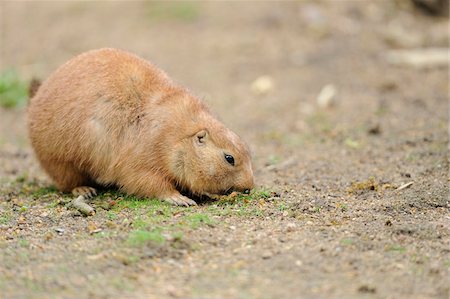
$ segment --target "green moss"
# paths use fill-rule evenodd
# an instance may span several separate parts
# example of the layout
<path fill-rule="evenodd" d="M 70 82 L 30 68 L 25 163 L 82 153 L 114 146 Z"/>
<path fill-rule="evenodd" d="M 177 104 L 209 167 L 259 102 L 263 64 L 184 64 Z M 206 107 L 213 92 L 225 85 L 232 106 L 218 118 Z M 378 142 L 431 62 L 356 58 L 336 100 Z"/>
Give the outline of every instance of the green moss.
<path fill-rule="evenodd" d="M 357 149 L 361 147 L 361 146 L 360 142 L 349 137 L 348 137 L 344 140 L 344 144 L 348 147 L 353 149 Z"/>
<path fill-rule="evenodd" d="M 354 243 L 355 242 L 351 239 L 342 239 L 340 242 L 341 245 L 350 245 Z"/>
<path fill-rule="evenodd" d="M 153 209 L 157 207 L 160 207 L 164 205 L 164 203 L 157 199 L 152 199 L 142 198 L 131 195 L 123 194 L 118 192 L 108 193 L 100 195 L 100 198 L 111 197 L 117 201 L 113 208 L 114 211 L 119 211 L 123 209 L 140 210 L 147 208 Z"/>
<path fill-rule="evenodd" d="M 10 223 L 13 219 L 13 214 L 11 212 L 7 211 L 5 211 L 0 217 L 0 225 L 5 225 Z"/>
<path fill-rule="evenodd" d="M 116 212 L 114 211 L 109 211 L 108 210 L 107 215 L 108 220 L 114 220 L 118 218 L 118 216 Z"/>
<path fill-rule="evenodd" d="M 127 242 L 128 245 L 137 247 L 142 246 L 149 243 L 152 243 L 156 245 L 160 245 L 164 243 L 165 242 L 165 238 L 162 234 L 160 229 L 154 229 L 153 231 L 139 230 L 137 230 L 131 231 L 128 237 Z"/>
<path fill-rule="evenodd" d="M 386 250 L 388 251 L 395 252 L 403 253 L 406 252 L 406 248 L 396 244 L 394 244 L 389 246 L 388 246 Z"/>
<path fill-rule="evenodd" d="M 21 247 L 28 247 L 29 245 L 29 241 L 23 238 L 19 238 L 18 241 L 18 245 Z"/>
<path fill-rule="evenodd" d="M 178 1 L 170 2 L 158 2 L 152 1 L 147 4 L 147 15 L 150 20 L 171 20 L 187 22 L 191 22 L 197 20 L 199 16 L 199 6 L 197 2 Z"/>
<path fill-rule="evenodd" d="M 202 225 L 213 225 L 213 221 L 210 219 L 208 215 L 199 213 L 195 213 L 186 217 L 188 221 L 190 224 L 191 228 L 195 229 Z"/>
<path fill-rule="evenodd" d="M 49 186 L 51 187 L 46 187 L 40 188 L 32 192 L 32 196 L 36 198 L 37 197 L 42 197 L 51 194 L 57 193 L 59 191 L 53 186 Z"/>
<path fill-rule="evenodd" d="M 306 121 L 313 130 L 322 133 L 329 133 L 332 129 L 333 127 L 328 117 L 325 113 L 321 112 L 316 112 L 310 116 L 306 119 Z"/>
<path fill-rule="evenodd" d="M 140 229 L 138 230 L 146 229 L 150 224 L 148 219 L 145 219 L 141 217 L 137 217 L 137 218 L 133 220 L 132 227 L 135 229 Z"/>

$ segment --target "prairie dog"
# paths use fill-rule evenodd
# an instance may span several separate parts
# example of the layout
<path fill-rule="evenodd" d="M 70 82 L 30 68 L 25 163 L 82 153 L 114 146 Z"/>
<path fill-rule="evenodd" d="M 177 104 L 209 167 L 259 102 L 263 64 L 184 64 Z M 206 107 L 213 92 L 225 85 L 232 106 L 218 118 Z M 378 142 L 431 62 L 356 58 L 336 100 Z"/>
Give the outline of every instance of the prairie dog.
<path fill-rule="evenodd" d="M 195 195 L 214 194 L 225 194 L 231 191 L 248 192 L 254 185 L 250 153 L 246 144 L 235 134 L 215 118 L 204 103 L 195 97 L 186 89 L 175 84 L 164 72 L 148 62 L 130 53 L 115 49 L 100 49 L 86 52 L 70 60 L 55 71 L 39 88 L 29 103 L 28 112 L 29 135 L 38 160 L 60 190 L 66 192 L 91 192 L 93 186 L 117 186 L 127 193 L 149 198 L 156 197 L 176 205 L 196 205 L 195 201 L 179 193 L 184 191 Z"/>

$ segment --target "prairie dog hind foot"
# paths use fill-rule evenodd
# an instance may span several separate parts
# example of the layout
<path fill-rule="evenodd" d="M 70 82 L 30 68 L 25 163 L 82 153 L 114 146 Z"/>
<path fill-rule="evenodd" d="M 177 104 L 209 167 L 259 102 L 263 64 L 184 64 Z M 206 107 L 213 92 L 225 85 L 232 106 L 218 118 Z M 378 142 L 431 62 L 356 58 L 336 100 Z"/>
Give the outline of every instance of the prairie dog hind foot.
<path fill-rule="evenodd" d="M 82 196 L 83 196 L 84 199 L 88 199 L 92 198 L 97 195 L 97 191 L 95 188 L 87 186 L 80 186 L 73 189 L 72 190 L 72 194 L 77 197 Z"/>

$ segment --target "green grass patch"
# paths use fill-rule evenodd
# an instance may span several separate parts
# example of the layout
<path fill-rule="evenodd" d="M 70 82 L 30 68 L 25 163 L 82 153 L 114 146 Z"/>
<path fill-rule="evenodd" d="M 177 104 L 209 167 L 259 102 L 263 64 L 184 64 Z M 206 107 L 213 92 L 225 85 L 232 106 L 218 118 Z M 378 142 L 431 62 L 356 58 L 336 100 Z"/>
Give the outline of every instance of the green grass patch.
<path fill-rule="evenodd" d="M 18 75 L 15 71 L 10 70 L 0 73 L 0 106 L 7 108 L 13 108 L 18 106 L 22 106 L 26 104 L 28 97 L 28 83 L 20 79 Z"/>
<path fill-rule="evenodd" d="M 330 121 L 328 115 L 322 112 L 315 112 L 315 113 L 306 118 L 306 122 L 310 125 L 313 130 L 322 133 L 328 133 L 332 131 L 333 126 Z"/>
<path fill-rule="evenodd" d="M 350 239 L 342 239 L 340 242 L 341 245 L 352 245 L 354 242 L 354 240 Z"/>
<path fill-rule="evenodd" d="M 348 205 L 344 204 L 338 204 L 338 208 L 342 211 L 340 212 L 344 212 L 348 211 Z"/>
<path fill-rule="evenodd" d="M 29 174 L 25 173 L 23 174 L 22 174 L 16 177 L 15 181 L 18 183 L 23 183 L 28 179 L 28 175 Z"/>
<path fill-rule="evenodd" d="M 406 248 L 402 246 L 394 244 L 395 245 L 392 245 L 388 246 L 386 250 L 388 251 L 395 252 L 403 253 L 406 252 Z"/>
<path fill-rule="evenodd" d="M 107 192 L 109 193 L 100 194 L 99 199 L 106 197 L 110 196 L 110 197 L 114 198 L 118 201 L 114 206 L 113 210 L 117 211 L 122 209 L 141 210 L 146 208 L 150 208 L 159 207 L 165 205 L 164 203 L 157 199 L 153 199 L 141 198 L 131 195 L 124 194 L 116 192 Z"/>
<path fill-rule="evenodd" d="M 19 238 L 18 243 L 19 246 L 22 247 L 28 247 L 30 245 L 29 241 L 23 238 Z"/>
<path fill-rule="evenodd" d="M 345 145 L 350 148 L 355 149 L 357 149 L 361 147 L 361 143 L 358 141 L 349 137 L 347 137 L 344 141 L 344 145 Z"/>
<path fill-rule="evenodd" d="M 35 197 L 41 197 L 52 194 L 57 193 L 58 191 L 55 186 L 51 186 L 49 187 L 43 187 L 36 190 L 32 192 L 32 196 Z"/>
<path fill-rule="evenodd" d="M 127 242 L 128 245 L 136 247 L 142 246 L 149 243 L 152 243 L 156 245 L 161 245 L 165 242 L 165 238 L 162 234 L 160 229 L 154 229 L 153 231 L 139 230 L 135 230 L 131 231 L 128 237 Z"/>
<path fill-rule="evenodd" d="M 167 2 L 156 2 L 152 1 L 147 4 L 147 15 L 150 20 L 171 20 L 187 22 L 191 22 L 197 20 L 200 12 L 198 2 L 177 1 Z"/>
<path fill-rule="evenodd" d="M 1 214 L 3 215 L 0 215 L 0 225 L 5 225 L 10 223 L 13 219 L 14 218 L 12 213 L 8 211 L 5 212 Z"/>
<path fill-rule="evenodd" d="M 118 218 L 118 216 L 116 212 L 114 211 L 108 211 L 106 215 L 106 216 L 108 219 L 109 220 L 114 220 Z"/>
<path fill-rule="evenodd" d="M 186 217 L 188 221 L 190 224 L 191 228 L 196 229 L 202 225 L 207 225 L 211 226 L 213 225 L 213 221 L 210 219 L 208 215 L 199 213 L 194 213 L 196 214 L 189 215 Z"/>
<path fill-rule="evenodd" d="M 149 219 L 146 219 L 139 216 L 140 217 L 136 217 L 136 219 L 134 219 L 132 223 L 132 227 L 135 229 L 142 230 L 148 228 L 150 226 L 150 222 Z"/>

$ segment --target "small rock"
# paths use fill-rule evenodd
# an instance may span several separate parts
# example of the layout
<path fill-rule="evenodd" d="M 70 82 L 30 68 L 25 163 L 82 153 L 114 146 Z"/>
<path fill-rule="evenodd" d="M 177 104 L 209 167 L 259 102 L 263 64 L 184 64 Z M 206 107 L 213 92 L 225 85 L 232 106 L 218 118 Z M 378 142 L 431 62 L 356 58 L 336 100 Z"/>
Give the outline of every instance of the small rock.
<path fill-rule="evenodd" d="M 156 255 L 155 251 L 151 250 L 148 250 L 144 252 L 143 257 L 144 258 L 152 258 L 156 256 Z"/>
<path fill-rule="evenodd" d="M 449 63 L 448 54 L 449 56 L 449 48 L 422 48 L 421 49 L 403 50 L 394 50 L 388 51 L 385 55 L 387 62 L 393 65 L 408 66 L 420 69 L 427 68 L 446 67 Z"/>
<path fill-rule="evenodd" d="M 16 198 L 14 198 L 10 201 L 14 204 L 13 205 L 20 207 L 22 207 L 24 204 L 23 200 Z"/>
<path fill-rule="evenodd" d="M 364 293 L 376 293 L 376 288 L 368 285 L 361 285 L 358 289 L 359 292 Z"/>
<path fill-rule="evenodd" d="M 270 259 L 273 255 L 271 251 L 267 250 L 262 253 L 262 258 L 265 259 Z"/>
<path fill-rule="evenodd" d="M 43 213 L 39 215 L 40 216 L 38 217 L 45 218 L 50 214 L 47 212 L 43 212 Z"/>
<path fill-rule="evenodd" d="M 319 94 L 317 98 L 317 103 L 319 107 L 323 108 L 327 108 L 335 104 L 336 94 L 337 96 L 337 91 L 336 87 L 332 84 L 326 84 L 322 89 Z"/>
<path fill-rule="evenodd" d="M 92 234 L 100 231 L 102 230 L 98 227 L 97 227 L 96 223 L 92 222 L 89 222 L 87 226 L 87 231 L 88 229 L 89 234 Z"/>
<path fill-rule="evenodd" d="M 61 228 L 55 228 L 55 231 L 60 235 L 62 235 L 65 231 L 65 229 Z"/>
<path fill-rule="evenodd" d="M 238 196 L 240 194 L 238 192 L 234 191 L 233 192 L 229 194 L 229 198 L 234 198 Z"/>
<path fill-rule="evenodd" d="M 398 89 L 398 85 L 395 81 L 391 80 L 388 80 L 384 82 L 379 86 L 379 89 L 383 92 L 391 92 Z"/>
<path fill-rule="evenodd" d="M 44 235 L 44 240 L 47 241 L 51 240 L 54 236 L 53 232 L 49 231 Z"/>
<path fill-rule="evenodd" d="M 22 214 L 18 219 L 17 223 L 20 224 L 26 224 L 26 219 Z"/>
<path fill-rule="evenodd" d="M 182 296 L 182 295 L 181 291 L 174 286 L 172 285 L 168 285 L 166 289 L 169 296 L 177 298 Z"/>
<path fill-rule="evenodd" d="M 296 227 L 297 227 L 295 223 L 288 223 L 286 226 L 286 230 L 287 232 L 291 232 L 295 231 Z"/>
<path fill-rule="evenodd" d="M 435 275 L 440 273 L 440 268 L 438 264 L 434 263 L 430 265 L 429 272 L 431 274 L 435 274 Z"/>
<path fill-rule="evenodd" d="M 132 262 L 129 256 L 119 253 L 114 253 L 113 256 L 115 259 L 124 265 L 130 265 Z"/>
<path fill-rule="evenodd" d="M 107 227 L 113 229 L 117 227 L 117 224 L 115 222 L 111 221 L 107 221 L 105 224 Z"/>
<path fill-rule="evenodd" d="M 379 124 L 377 123 L 378 124 L 374 124 L 369 127 L 367 132 L 372 135 L 379 135 L 381 133 L 381 129 Z"/>
<path fill-rule="evenodd" d="M 265 75 L 257 78 L 251 85 L 251 90 L 256 94 L 266 94 L 273 90 L 275 85 L 273 80 L 272 77 L 268 76 L 269 75 Z"/>
<path fill-rule="evenodd" d="M 72 217 L 81 217 L 82 215 L 79 211 L 75 210 L 71 211 L 70 211 L 69 215 Z"/>
<path fill-rule="evenodd" d="M 229 228 L 232 230 L 236 230 L 236 226 L 230 226 Z"/>
<path fill-rule="evenodd" d="M 295 263 L 295 265 L 300 267 L 301 265 L 302 267 L 303 263 L 301 260 L 296 260 Z"/>
<path fill-rule="evenodd" d="M 425 39 L 422 33 L 417 32 L 407 29 L 400 25 L 395 23 L 392 23 L 387 26 L 387 30 L 383 33 L 385 41 L 392 47 L 401 48 L 414 48 L 423 46 Z"/>

